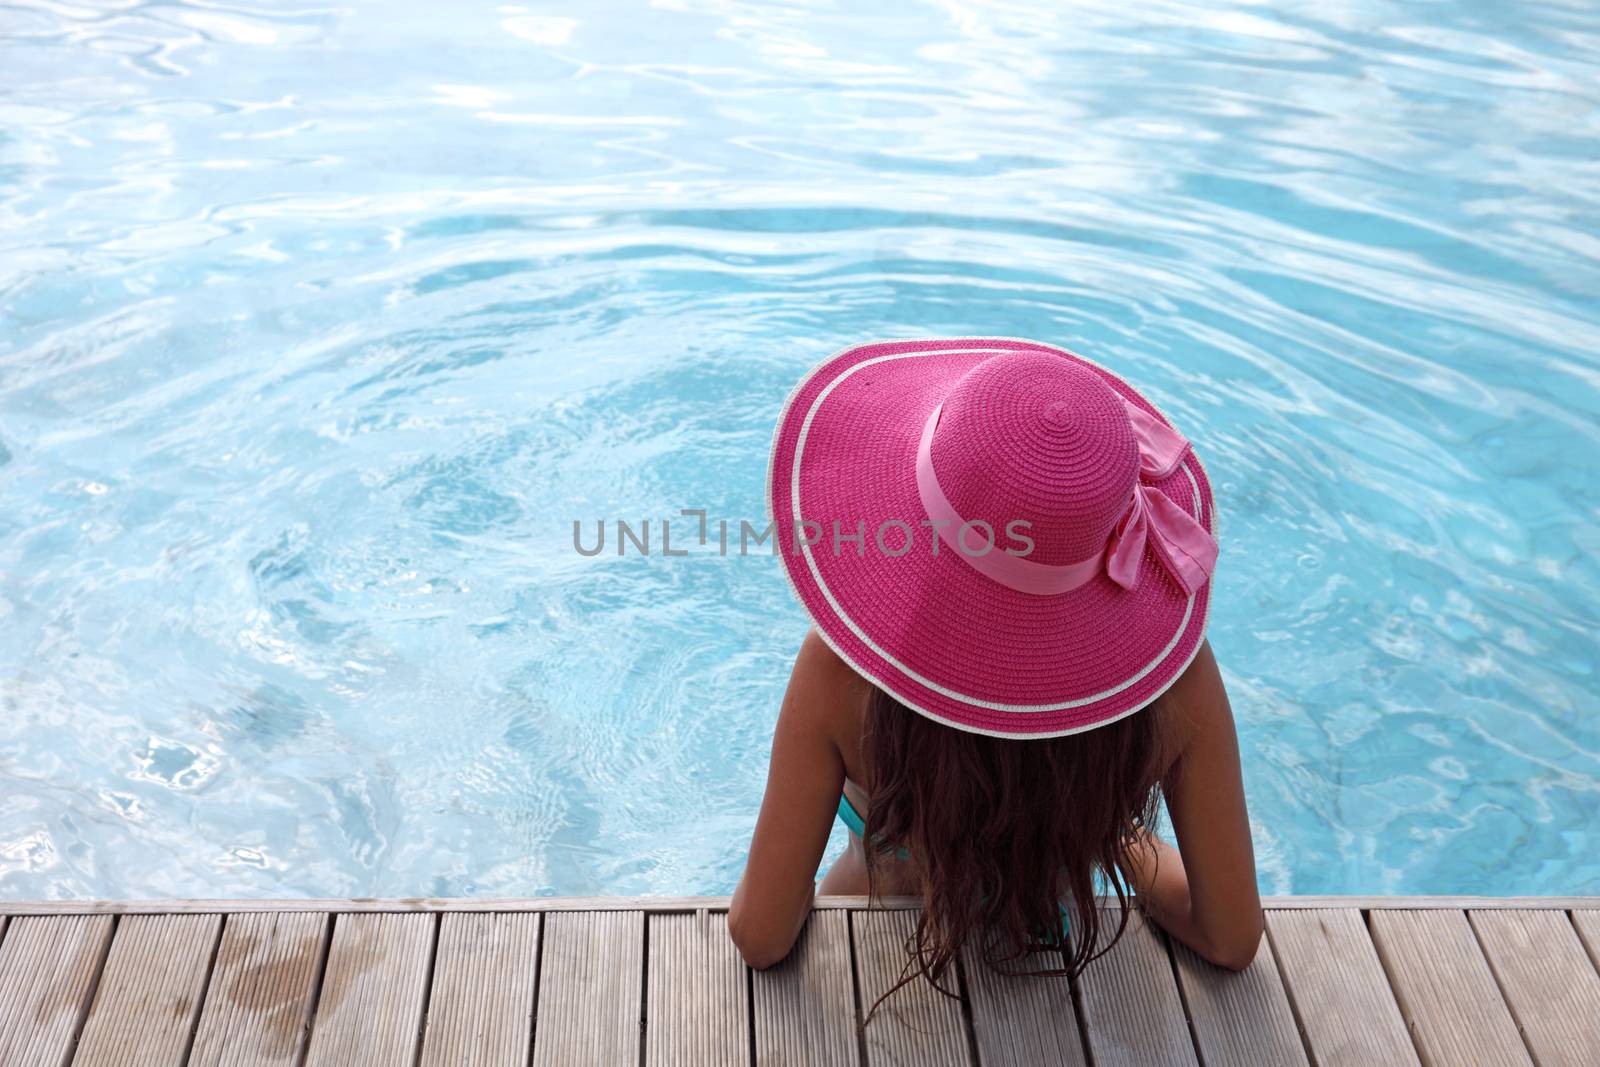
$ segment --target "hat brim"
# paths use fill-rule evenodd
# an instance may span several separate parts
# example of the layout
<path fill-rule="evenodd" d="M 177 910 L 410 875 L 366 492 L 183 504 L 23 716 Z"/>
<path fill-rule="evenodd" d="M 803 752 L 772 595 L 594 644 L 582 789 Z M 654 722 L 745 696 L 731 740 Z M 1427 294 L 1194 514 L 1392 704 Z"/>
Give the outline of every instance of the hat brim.
<path fill-rule="evenodd" d="M 821 363 L 790 392 L 775 429 L 768 475 L 768 508 L 785 573 L 824 641 L 856 671 L 914 711 L 963 730 L 1001 737 L 1058 737 L 1102 726 L 1147 706 L 1181 675 L 1201 646 L 1208 619 L 1211 581 L 1190 594 L 1168 575 L 1148 546 L 1136 586 L 1127 590 L 1102 573 L 1070 592 L 1046 596 L 1017 592 L 983 575 L 946 546 L 935 552 L 916 485 L 916 448 L 927 418 L 959 378 L 978 363 L 1005 352 L 1049 353 L 1092 369 L 1121 395 L 1171 425 L 1157 408 L 1118 375 L 1072 352 L 1014 337 L 875 341 L 849 347 Z M 1153 484 L 1216 535 L 1216 516 L 1210 483 L 1192 447 L 1172 474 Z"/>

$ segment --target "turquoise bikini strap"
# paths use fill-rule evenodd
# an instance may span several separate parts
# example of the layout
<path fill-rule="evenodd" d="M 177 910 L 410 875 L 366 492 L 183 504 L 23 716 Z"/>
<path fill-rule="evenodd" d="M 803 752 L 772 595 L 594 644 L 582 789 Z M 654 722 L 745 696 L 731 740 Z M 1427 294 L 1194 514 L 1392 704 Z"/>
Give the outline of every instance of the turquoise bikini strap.
<path fill-rule="evenodd" d="M 864 822 L 845 795 L 841 793 L 837 814 L 840 821 L 852 832 L 862 838 L 865 834 L 865 827 Z"/>
<path fill-rule="evenodd" d="M 864 820 L 842 792 L 837 813 L 840 820 L 851 831 L 865 840 L 865 825 Z M 895 850 L 896 857 L 902 861 L 910 859 L 910 852 L 903 847 Z M 890 851 L 884 847 L 885 852 Z"/>

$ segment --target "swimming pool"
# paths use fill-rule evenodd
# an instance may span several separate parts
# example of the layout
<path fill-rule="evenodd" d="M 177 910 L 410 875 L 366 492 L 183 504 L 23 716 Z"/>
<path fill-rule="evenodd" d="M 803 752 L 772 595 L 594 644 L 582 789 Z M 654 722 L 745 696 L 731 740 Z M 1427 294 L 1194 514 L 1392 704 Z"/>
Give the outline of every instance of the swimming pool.
<path fill-rule="evenodd" d="M 737 879 L 760 797 L 772 719 L 804 621 L 773 559 L 692 545 L 686 558 L 584 557 L 572 549 L 573 520 L 763 519 L 762 471 L 777 406 L 800 373 L 846 343 L 887 336 L 1008 334 L 1068 345 L 1130 376 L 1192 435 L 1216 484 L 1223 546 L 1211 634 L 1238 716 L 1263 889 L 1279 893 L 1600 893 L 1600 763 L 1595 634 L 1600 625 L 1600 171 L 1600 14 L 1580 3 L 927 3 L 916 5 L 667 2 L 555 8 L 388 4 L 93 2 L 0 4 L 0 744 L 0 896 L 13 897 L 722 893 Z"/>

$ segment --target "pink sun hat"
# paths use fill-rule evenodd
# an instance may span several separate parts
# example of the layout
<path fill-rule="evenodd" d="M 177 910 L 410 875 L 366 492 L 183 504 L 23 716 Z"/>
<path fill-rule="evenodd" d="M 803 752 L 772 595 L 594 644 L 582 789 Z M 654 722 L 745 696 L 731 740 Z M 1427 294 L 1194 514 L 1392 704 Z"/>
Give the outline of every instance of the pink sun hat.
<path fill-rule="evenodd" d="M 1071 735 L 1113 721 L 1147 706 L 1182 674 L 1203 641 L 1217 551 L 1215 511 L 1210 481 L 1186 438 L 1135 388 L 1115 373 L 1064 349 L 1014 337 L 875 341 L 847 348 L 824 361 L 796 385 L 779 416 L 768 470 L 768 506 L 784 571 L 823 639 L 855 670 L 909 708 L 959 729 L 1007 738 Z"/>

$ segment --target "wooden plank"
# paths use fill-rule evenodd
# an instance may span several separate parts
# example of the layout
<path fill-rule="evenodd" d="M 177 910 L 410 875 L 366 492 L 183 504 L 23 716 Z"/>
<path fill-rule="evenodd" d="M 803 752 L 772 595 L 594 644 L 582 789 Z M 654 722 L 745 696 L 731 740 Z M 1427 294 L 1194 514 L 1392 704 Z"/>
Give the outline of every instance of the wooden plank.
<path fill-rule="evenodd" d="M 1600 1064 L 1600 978 L 1565 911 L 1522 910 L 1469 913 L 1469 919 L 1509 1008 L 1538 1067 L 1593 1067 Z"/>
<path fill-rule="evenodd" d="M 577 1063 L 616 1064 L 636 1062 L 639 1056 L 642 1008 L 644 912 L 551 913 L 544 917 L 543 944 L 534 1034 L 534 1067 L 563 1067 Z"/>
<path fill-rule="evenodd" d="M 437 919 L 427 914 L 336 914 L 321 990 L 316 1004 L 306 1067 L 412 1067 L 428 980 Z"/>
<path fill-rule="evenodd" d="M 1064 977 L 1037 977 L 1013 972 L 1061 967 L 1065 961 L 1057 951 L 1001 965 L 1012 973 L 1002 973 L 983 961 L 979 946 L 971 939 L 963 949 L 961 963 L 963 982 L 971 1013 L 971 1024 L 980 1063 L 986 1067 L 1013 1064 L 1047 1064 L 1065 1067 L 1087 1067 L 1070 981 Z"/>
<path fill-rule="evenodd" d="M 1096 1067 L 1195 1067 L 1198 1063 L 1164 935 L 1138 912 L 1130 912 L 1126 932 L 1108 953 L 1090 964 L 1079 981 L 1081 1006 L 1092 1057 Z M 1102 908 L 1102 923 L 1107 937 L 1119 921 L 1117 908 Z"/>
<path fill-rule="evenodd" d="M 105 956 L 114 921 L 110 916 L 12 917 L 0 946 L 0 1064 L 56 1066 L 65 1064 Z"/>
<path fill-rule="evenodd" d="M 862 911 L 849 914 L 855 962 L 858 1012 L 867 1022 L 864 1033 L 867 1060 L 874 1067 L 908 1067 L 924 1065 L 967 1065 L 971 1060 L 956 971 L 953 967 L 942 980 L 950 995 L 938 991 L 920 974 L 881 1001 L 873 1014 L 874 1003 L 906 974 L 910 959 L 906 945 L 915 928 L 918 914 L 908 911 Z"/>
<path fill-rule="evenodd" d="M 823 911 L 810 914 L 794 949 L 783 962 L 752 975 L 756 1062 L 761 1067 L 804 1067 L 811 1064 L 845 1065 L 858 1063 L 848 912 Z"/>
<path fill-rule="evenodd" d="M 238 913 L 250 911 L 303 911 L 343 913 L 371 912 L 602 911 L 692 912 L 699 909 L 726 910 L 731 904 L 728 896 L 687 897 L 643 896 L 635 897 L 429 898 L 161 899 L 143 900 L 43 900 L 8 902 L 2 906 L 11 915 L 90 914 L 154 914 L 179 912 Z M 1391 897 L 1352 896 L 1270 896 L 1262 899 L 1268 910 L 1301 909 L 1497 910 L 1522 908 L 1580 910 L 1600 910 L 1600 897 L 1584 896 L 1494 898 L 1467 896 Z M 818 896 L 812 904 L 815 910 L 912 909 L 920 907 L 919 897 L 866 898 L 859 896 Z"/>
<path fill-rule="evenodd" d="M 1573 910 L 1570 917 L 1578 934 L 1595 966 L 1600 970 L 1600 910 Z"/>
<path fill-rule="evenodd" d="M 1508 1067 L 1532 1063 L 1464 913 L 1457 911 L 1383 911 L 1370 913 L 1371 935 L 1425 1067 Z"/>
<path fill-rule="evenodd" d="M 1360 912 L 1352 909 L 1269 911 L 1266 917 L 1268 933 L 1292 1008 L 1319 1067 L 1417 1067 L 1418 1057 Z"/>
<path fill-rule="evenodd" d="M 537 984 L 540 915 L 533 913 L 453 913 L 442 916 L 421 1058 L 422 1067 L 483 1067 L 527 1064 L 532 1037 L 534 1002 Z"/>
<path fill-rule="evenodd" d="M 187 1052 L 223 919 L 221 915 L 129 915 L 119 922 L 73 1061 L 74 1067 L 181 1067 Z"/>
<path fill-rule="evenodd" d="M 1213 965 L 1173 938 L 1171 945 L 1194 1039 L 1205 1067 L 1255 1067 L 1266 1062 L 1279 1067 L 1309 1067 L 1304 1046 L 1288 1000 L 1270 942 L 1264 938 L 1252 963 L 1243 971 L 1235 972 Z"/>
<path fill-rule="evenodd" d="M 308 1031 L 315 984 L 326 953 L 331 920 L 328 914 L 305 912 L 278 913 L 260 912 L 227 916 L 188 1067 L 293 1067 L 299 1060 Z"/>
<path fill-rule="evenodd" d="M 645 1064 L 690 1067 L 721 1065 L 748 1065 L 751 1060 L 749 993 L 749 972 L 728 934 L 726 913 L 703 910 L 693 913 L 666 913 L 649 915 Z"/>

